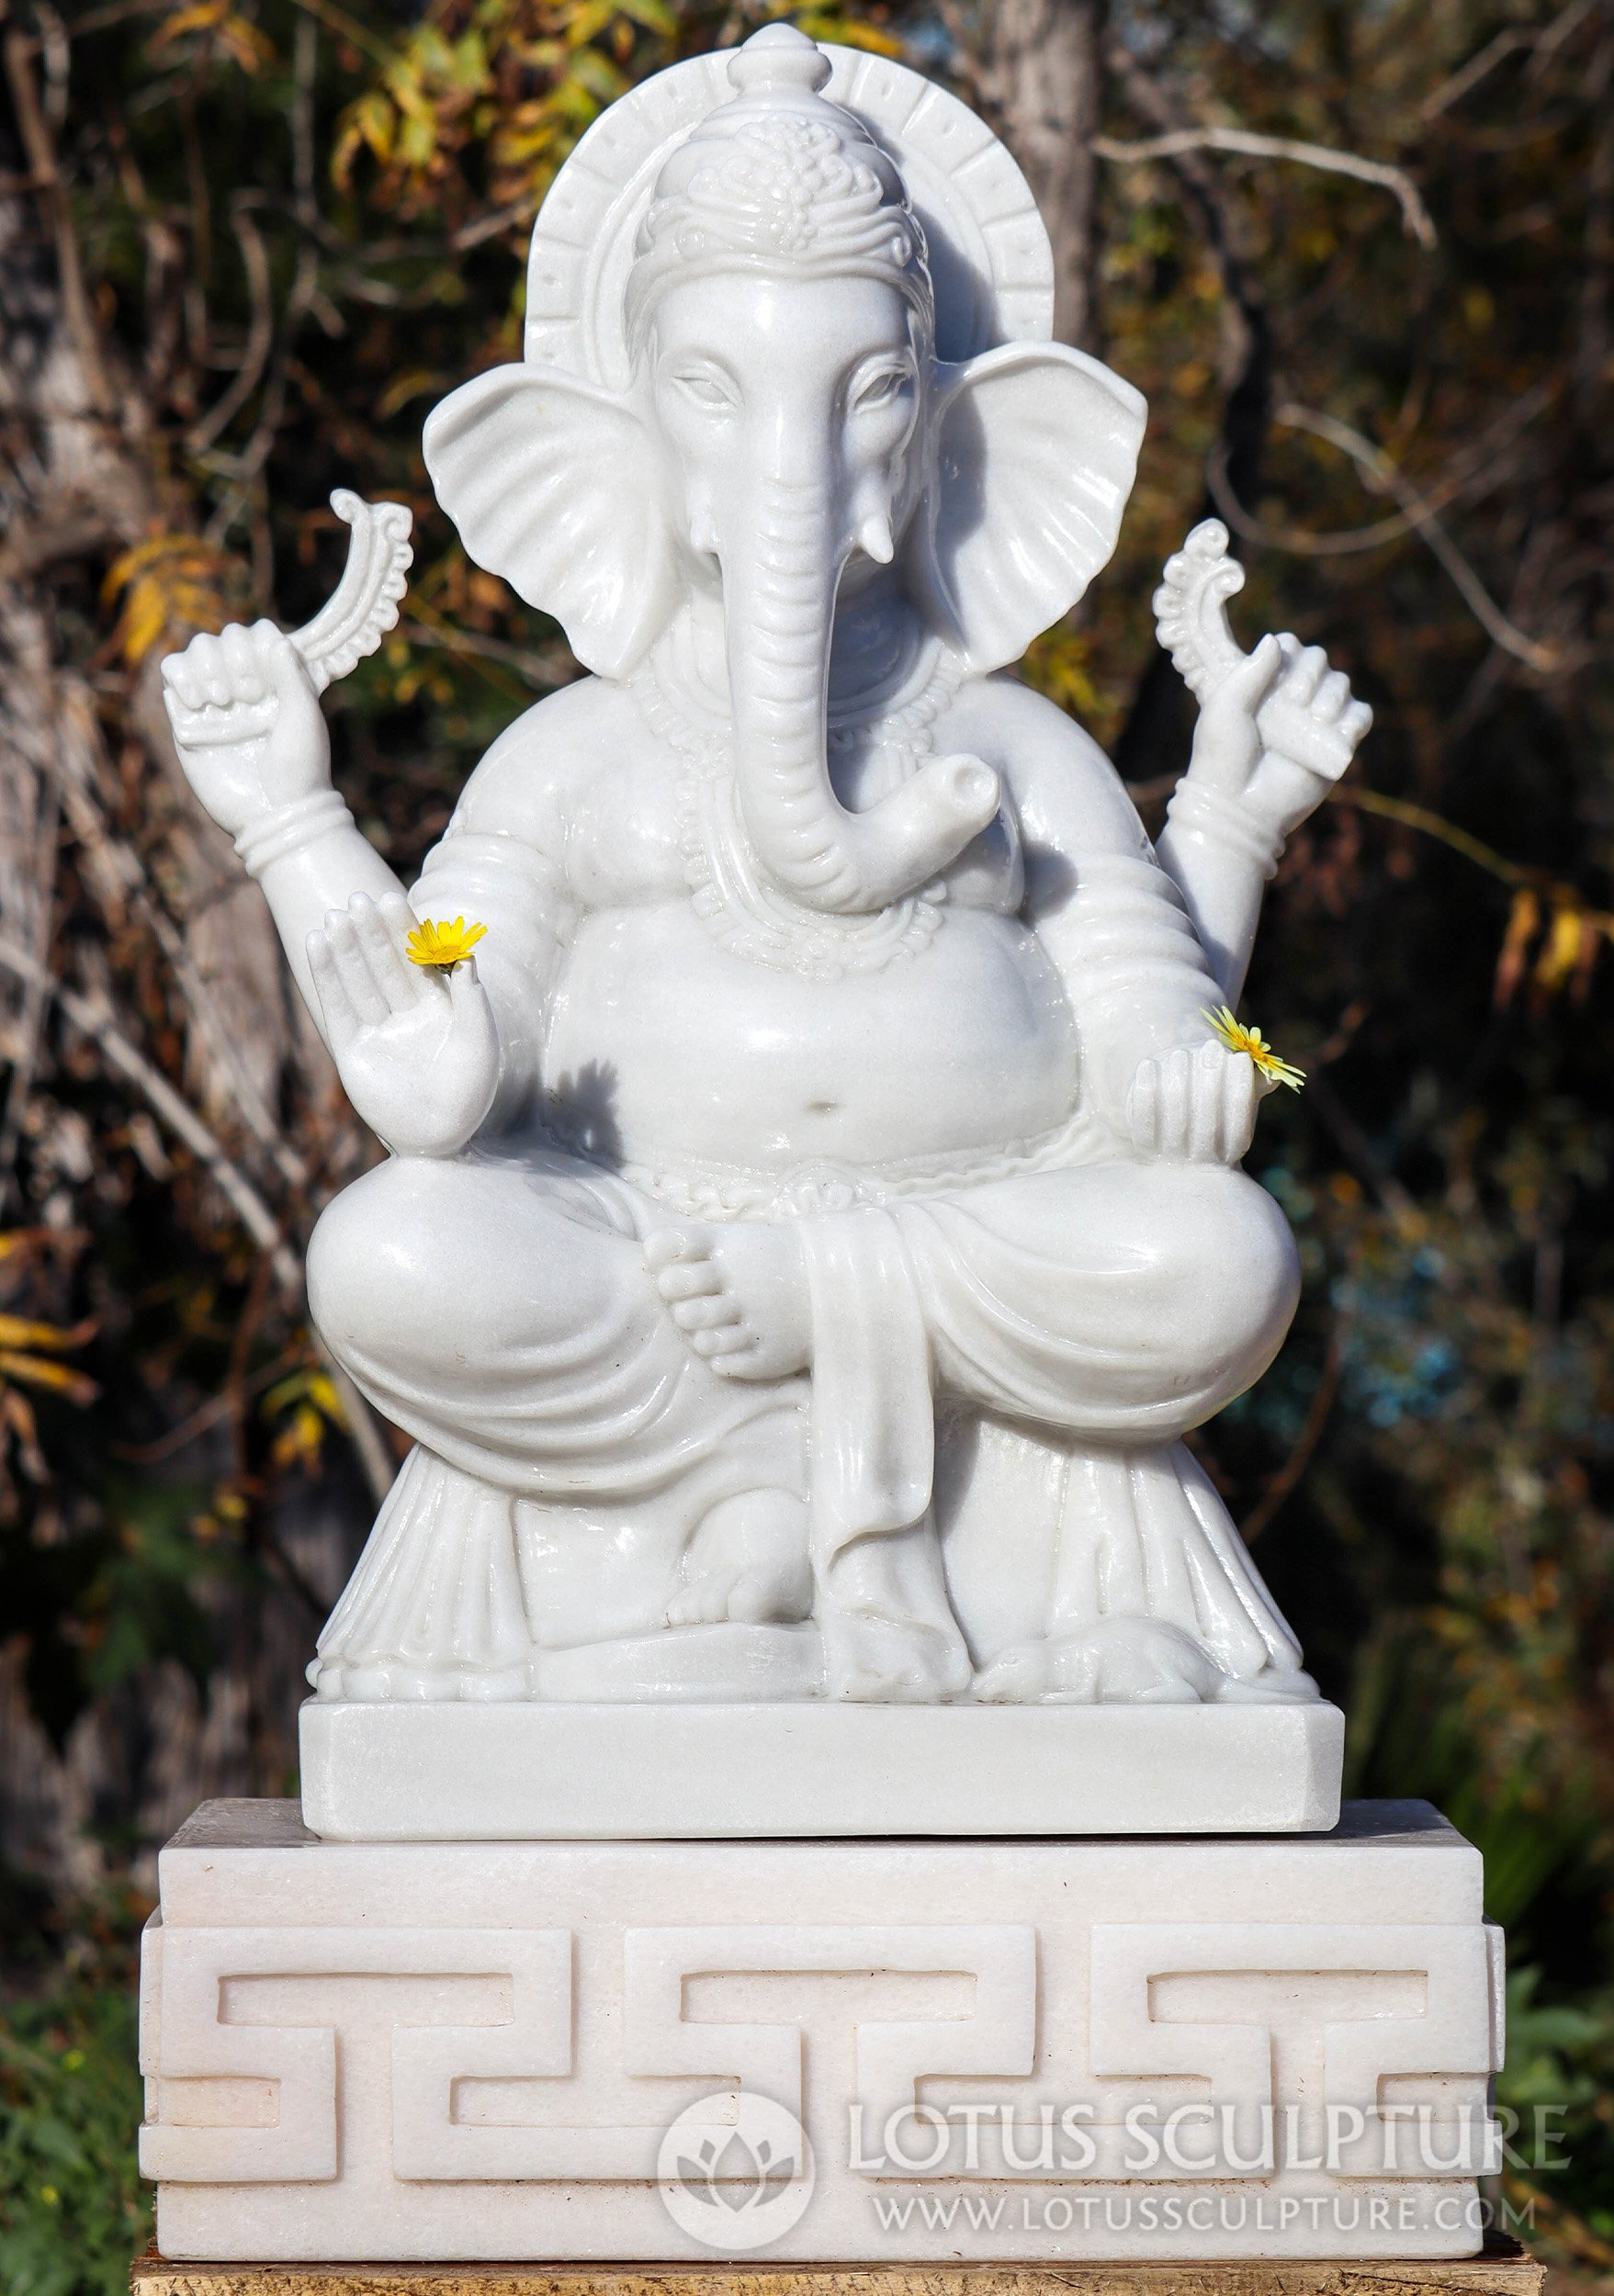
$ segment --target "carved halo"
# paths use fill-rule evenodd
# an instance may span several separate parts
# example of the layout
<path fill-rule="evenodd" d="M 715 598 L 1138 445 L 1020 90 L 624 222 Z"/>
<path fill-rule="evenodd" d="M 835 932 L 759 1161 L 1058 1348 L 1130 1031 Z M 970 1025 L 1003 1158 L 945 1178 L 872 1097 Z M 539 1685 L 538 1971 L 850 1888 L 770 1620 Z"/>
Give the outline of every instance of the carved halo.
<path fill-rule="evenodd" d="M 943 360 L 959 363 L 1002 343 L 1049 341 L 1053 319 L 1053 266 L 1048 237 L 1029 186 L 1004 146 L 966 106 L 912 70 L 865 51 L 821 42 L 832 73 L 821 94 L 862 118 L 897 162 L 927 235 L 937 300 L 937 352 Z M 611 106 L 584 136 L 556 178 L 535 225 L 528 264 L 525 355 L 615 391 L 630 381 L 622 309 L 636 235 L 664 161 L 694 126 L 735 95 L 727 70 L 734 51 L 719 51 L 663 71 Z"/>

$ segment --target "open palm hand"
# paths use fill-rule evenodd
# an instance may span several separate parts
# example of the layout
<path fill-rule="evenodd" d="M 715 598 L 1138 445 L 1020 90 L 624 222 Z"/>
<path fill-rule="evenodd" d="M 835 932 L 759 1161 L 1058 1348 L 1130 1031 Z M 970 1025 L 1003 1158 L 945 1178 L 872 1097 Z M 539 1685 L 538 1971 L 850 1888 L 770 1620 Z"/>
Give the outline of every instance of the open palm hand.
<path fill-rule="evenodd" d="M 406 939 L 418 921 L 401 894 L 378 903 L 360 893 L 308 939 L 309 959 L 333 1053 L 344 1088 L 357 1112 L 396 1154 L 447 1157 L 464 1146 L 484 1120 L 495 1095 L 501 1052 L 491 1008 L 470 958 L 445 972 L 409 962 Z"/>
<path fill-rule="evenodd" d="M 1140 1064 L 1128 1098 L 1127 1118 L 1135 1154 L 1145 1162 L 1237 1164 L 1247 1151 L 1259 1102 L 1274 1086 L 1259 1074 L 1247 1053 L 1233 1051 L 1213 1038 L 1192 1051 L 1182 1047 Z"/>

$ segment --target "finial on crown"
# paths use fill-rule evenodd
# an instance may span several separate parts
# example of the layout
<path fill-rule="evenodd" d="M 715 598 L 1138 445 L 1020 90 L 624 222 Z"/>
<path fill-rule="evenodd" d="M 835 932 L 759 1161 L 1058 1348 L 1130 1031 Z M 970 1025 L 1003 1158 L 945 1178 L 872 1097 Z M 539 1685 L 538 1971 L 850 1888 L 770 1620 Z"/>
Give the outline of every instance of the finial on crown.
<path fill-rule="evenodd" d="M 741 96 L 764 96 L 775 92 L 812 95 L 822 89 L 831 75 L 831 63 L 811 39 L 793 26 L 775 22 L 756 32 L 739 48 L 728 65 L 728 77 Z"/>

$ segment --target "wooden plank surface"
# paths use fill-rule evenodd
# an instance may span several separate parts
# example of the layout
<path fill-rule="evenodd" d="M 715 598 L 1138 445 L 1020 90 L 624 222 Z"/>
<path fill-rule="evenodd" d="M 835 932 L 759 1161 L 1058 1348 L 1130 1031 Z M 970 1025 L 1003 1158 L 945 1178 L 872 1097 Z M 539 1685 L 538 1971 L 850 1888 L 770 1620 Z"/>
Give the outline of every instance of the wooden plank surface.
<path fill-rule="evenodd" d="M 1545 2269 L 1516 2244 L 1496 2242 L 1480 2257 L 1455 2261 L 1222 2260 L 1201 2262 L 1075 2262 L 1067 2264 L 768 2267 L 716 2263 L 709 2266 L 466 2264 L 460 2265 L 184 2264 L 148 2255 L 132 2267 L 132 2296 L 1541 2296 Z"/>

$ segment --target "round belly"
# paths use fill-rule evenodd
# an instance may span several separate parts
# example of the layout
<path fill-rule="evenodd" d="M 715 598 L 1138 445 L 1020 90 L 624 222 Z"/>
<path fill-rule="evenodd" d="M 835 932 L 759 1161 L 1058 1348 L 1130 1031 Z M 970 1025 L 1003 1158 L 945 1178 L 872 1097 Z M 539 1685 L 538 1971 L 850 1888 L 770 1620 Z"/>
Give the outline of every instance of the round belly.
<path fill-rule="evenodd" d="M 931 940 L 878 973 L 822 984 L 733 956 L 715 942 L 687 901 L 660 907 L 597 913 L 584 919 L 569 951 L 553 1004 L 545 1065 L 546 1094 L 562 1131 L 585 1139 L 603 1162 L 712 1165 L 779 1174 L 820 1158 L 865 1166 L 956 1151 L 1001 1149 L 1055 1129 L 1072 1111 L 1078 1076 L 1074 1026 L 1056 975 L 1033 936 L 1017 919 L 962 908 L 945 911 Z"/>

